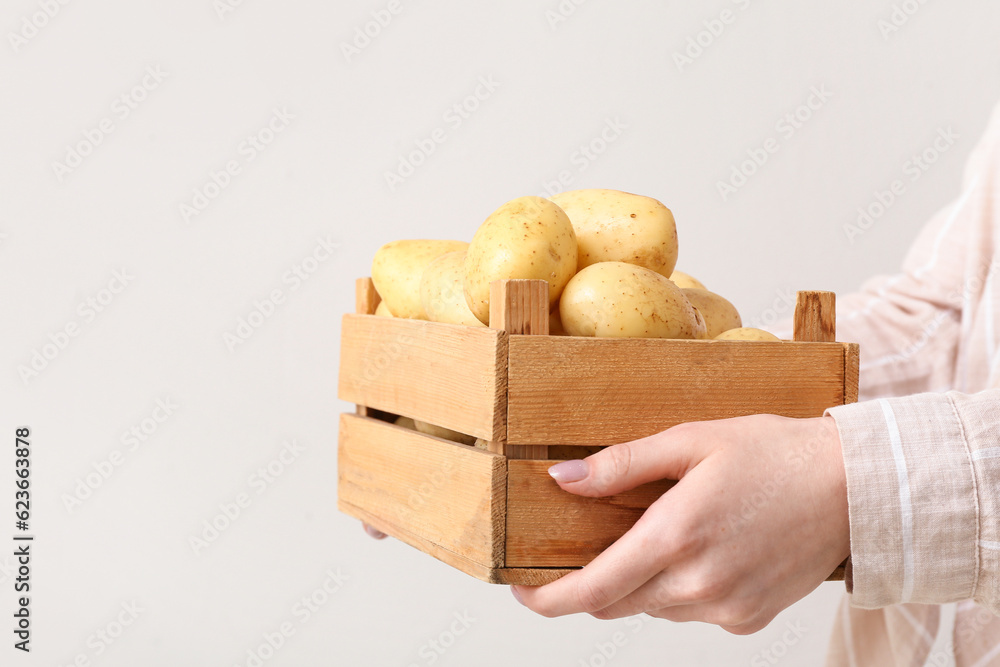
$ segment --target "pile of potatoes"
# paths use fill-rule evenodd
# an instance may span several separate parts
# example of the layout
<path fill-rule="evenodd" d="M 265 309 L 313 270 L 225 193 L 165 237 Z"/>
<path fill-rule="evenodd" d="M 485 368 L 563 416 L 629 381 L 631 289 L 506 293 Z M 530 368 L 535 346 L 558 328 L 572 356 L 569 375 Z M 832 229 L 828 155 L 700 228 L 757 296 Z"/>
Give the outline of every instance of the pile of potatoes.
<path fill-rule="evenodd" d="M 776 337 L 762 329 L 744 328 L 736 307 L 689 275 L 675 270 L 678 254 L 676 223 L 670 210 L 656 199 L 614 190 L 588 189 L 561 193 L 548 199 L 531 195 L 506 202 L 483 222 L 470 242 L 434 240 L 403 240 L 387 243 L 375 253 L 371 278 L 381 298 L 376 315 L 420 319 L 472 326 L 487 326 L 489 317 L 489 286 L 492 281 L 503 279 L 545 279 L 549 284 L 551 335 L 776 341 Z"/>

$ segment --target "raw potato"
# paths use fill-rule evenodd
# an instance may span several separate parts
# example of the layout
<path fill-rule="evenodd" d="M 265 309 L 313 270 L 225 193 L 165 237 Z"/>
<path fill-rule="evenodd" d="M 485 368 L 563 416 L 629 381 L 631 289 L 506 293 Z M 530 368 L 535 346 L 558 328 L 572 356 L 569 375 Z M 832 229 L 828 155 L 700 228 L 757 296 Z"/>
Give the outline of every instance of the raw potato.
<path fill-rule="evenodd" d="M 723 332 L 741 327 L 742 323 L 740 315 L 736 308 L 727 300 L 719 295 L 704 289 L 692 288 L 682 289 L 683 294 L 688 300 L 703 316 L 707 327 L 707 338 L 714 338 Z"/>
<path fill-rule="evenodd" d="M 621 337 L 643 337 L 696 339 L 705 337 L 705 329 L 694 308 L 684 296 L 682 290 L 664 276 L 649 269 L 624 262 L 600 262 L 584 269 L 575 275 L 566 287 L 560 302 L 560 313 L 563 326 L 568 334 L 576 336 Z"/>
<path fill-rule="evenodd" d="M 620 261 L 642 266 L 668 277 L 672 274 L 678 257 L 678 243 L 675 220 L 671 211 L 656 199 L 615 190 L 601 189 L 585 189 L 556 194 L 549 199 L 562 208 L 570 218 L 577 236 L 579 251 L 577 271 L 602 261 Z"/>
<path fill-rule="evenodd" d="M 466 445 L 474 445 L 476 441 L 475 437 L 460 433 L 443 427 L 417 420 L 414 420 L 416 430 L 423 433 L 455 442 Z"/>
<path fill-rule="evenodd" d="M 675 270 L 670 276 L 670 278 L 679 288 L 692 288 L 707 289 L 703 283 L 687 273 Z"/>
<path fill-rule="evenodd" d="M 392 313 L 389 310 L 384 300 L 381 300 L 375 310 L 374 315 L 379 316 L 389 317 L 393 317 Z"/>
<path fill-rule="evenodd" d="M 443 254 L 467 248 L 468 243 L 457 241 L 431 240 L 401 240 L 388 243 L 379 248 L 375 255 L 372 266 L 372 280 L 377 291 L 392 314 L 398 318 L 426 319 L 420 297 L 420 280 L 423 272 L 432 261 Z"/>
<path fill-rule="evenodd" d="M 707 325 L 703 315 L 697 308 L 694 308 L 697 322 L 696 333 L 697 331 L 697 339 L 705 340 L 712 339 L 708 334 Z"/>
<path fill-rule="evenodd" d="M 548 281 L 550 306 L 555 303 L 577 268 L 577 240 L 570 220 L 558 206 L 541 197 L 529 196 L 507 202 L 488 217 L 476 232 L 468 249 L 464 267 L 464 291 L 467 303 L 476 317 L 484 324 L 489 324 L 489 294 L 490 282 L 503 279 L 542 279 Z"/>
<path fill-rule="evenodd" d="M 747 327 L 732 329 L 724 332 L 715 337 L 716 340 L 731 340 L 754 341 L 781 341 L 778 337 L 764 330 L 756 328 Z"/>
<path fill-rule="evenodd" d="M 470 310 L 465 299 L 463 287 L 463 275 L 466 250 L 460 250 L 442 255 L 433 260 L 426 268 L 420 280 L 420 293 L 421 303 L 427 318 L 432 321 L 481 327 L 485 326 Z"/>

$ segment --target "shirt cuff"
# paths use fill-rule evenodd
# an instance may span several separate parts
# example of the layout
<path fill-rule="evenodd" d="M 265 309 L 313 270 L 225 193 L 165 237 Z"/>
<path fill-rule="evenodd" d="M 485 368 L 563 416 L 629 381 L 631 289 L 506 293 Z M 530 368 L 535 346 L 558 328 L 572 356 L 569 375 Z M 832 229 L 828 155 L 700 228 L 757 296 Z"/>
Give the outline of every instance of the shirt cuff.
<path fill-rule="evenodd" d="M 945 394 L 922 394 L 895 399 L 883 399 L 835 407 L 825 412 L 836 421 L 841 441 L 846 473 L 850 522 L 851 551 L 849 592 L 853 606 L 872 609 L 900 603 L 940 603 L 972 598 L 977 576 L 978 509 L 975 478 L 968 444 L 951 398 Z"/>

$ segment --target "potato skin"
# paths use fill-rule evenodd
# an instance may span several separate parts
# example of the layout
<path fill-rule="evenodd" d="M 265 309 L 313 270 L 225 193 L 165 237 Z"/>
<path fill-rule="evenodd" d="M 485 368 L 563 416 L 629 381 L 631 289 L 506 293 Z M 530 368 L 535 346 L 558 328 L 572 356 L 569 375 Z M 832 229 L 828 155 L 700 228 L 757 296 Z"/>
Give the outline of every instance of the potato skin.
<path fill-rule="evenodd" d="M 753 341 L 781 341 L 778 337 L 765 330 L 749 327 L 737 328 L 726 331 L 716 336 L 714 340 L 730 340 Z"/>
<path fill-rule="evenodd" d="M 692 288 L 707 289 L 703 283 L 689 274 L 675 270 L 669 277 L 677 286 L 683 289 L 686 288 Z"/>
<path fill-rule="evenodd" d="M 397 240 L 385 244 L 376 251 L 372 266 L 372 280 L 377 291 L 389 310 L 396 318 L 427 319 L 420 300 L 419 284 L 424 270 L 434 259 L 443 254 L 467 248 L 468 244 L 460 241 L 442 240 Z"/>
<path fill-rule="evenodd" d="M 373 315 L 379 316 L 388 317 L 394 317 L 389 309 L 384 300 L 380 300 L 380 301 Z"/>
<path fill-rule="evenodd" d="M 465 298 L 463 286 L 464 265 L 466 250 L 444 253 L 432 261 L 423 272 L 420 282 L 420 293 L 421 303 L 427 318 L 432 321 L 480 327 L 486 326 L 470 311 Z"/>
<path fill-rule="evenodd" d="M 675 219 L 671 211 L 657 199 L 611 189 L 584 189 L 565 192 L 549 197 L 569 215 L 576 233 L 579 247 L 578 271 L 599 261 L 620 261 L 642 266 L 668 277 L 674 272 L 678 254 L 678 242 Z"/>
<path fill-rule="evenodd" d="M 697 339 L 705 337 L 705 329 L 696 312 L 678 287 L 663 275 L 646 268 L 623 262 L 600 262 L 586 267 L 574 276 L 567 285 L 560 301 L 560 314 L 563 327 L 569 335 L 580 336 Z"/>
<path fill-rule="evenodd" d="M 703 316 L 707 327 L 707 338 L 714 338 L 723 332 L 742 327 L 742 321 L 740 315 L 735 306 L 723 297 L 713 292 L 704 289 L 692 288 L 682 288 L 683 294 L 688 300 Z"/>
<path fill-rule="evenodd" d="M 484 221 L 475 234 L 466 254 L 463 286 L 467 304 L 475 316 L 484 324 L 489 324 L 489 292 L 490 282 L 503 279 L 542 279 L 548 281 L 550 306 L 556 302 L 577 267 L 577 240 L 570 220 L 558 206 L 544 198 L 530 196 L 511 200 L 496 210 Z"/>

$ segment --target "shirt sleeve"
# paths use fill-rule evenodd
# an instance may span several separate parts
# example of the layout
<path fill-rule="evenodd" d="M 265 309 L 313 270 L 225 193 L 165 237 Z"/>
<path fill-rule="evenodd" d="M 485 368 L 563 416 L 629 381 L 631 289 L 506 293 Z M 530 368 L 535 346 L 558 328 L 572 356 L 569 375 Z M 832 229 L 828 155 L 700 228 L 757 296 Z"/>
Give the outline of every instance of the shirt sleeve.
<path fill-rule="evenodd" d="M 837 421 L 843 449 L 847 479 L 852 554 L 853 606 L 875 608 L 900 603 L 939 603 L 973 599 L 1000 615 L 1000 478 L 1000 388 L 969 395 L 955 392 L 882 399 L 832 408 L 826 412 Z"/>
<path fill-rule="evenodd" d="M 849 590 L 852 605 L 869 609 L 901 603 L 940 603 L 972 599 L 1000 615 L 1000 389 L 991 370 L 999 310 L 984 283 L 995 279 L 1000 256 L 1000 211 L 996 205 L 1000 181 L 1000 115 L 995 115 L 990 130 L 969 161 L 962 195 L 923 230 L 899 275 L 871 280 L 860 294 L 844 297 L 838 309 L 838 339 L 861 342 L 863 397 L 878 399 L 828 409 L 840 432 L 846 470 L 851 539 Z"/>

